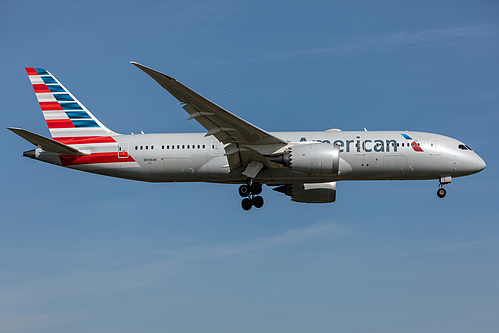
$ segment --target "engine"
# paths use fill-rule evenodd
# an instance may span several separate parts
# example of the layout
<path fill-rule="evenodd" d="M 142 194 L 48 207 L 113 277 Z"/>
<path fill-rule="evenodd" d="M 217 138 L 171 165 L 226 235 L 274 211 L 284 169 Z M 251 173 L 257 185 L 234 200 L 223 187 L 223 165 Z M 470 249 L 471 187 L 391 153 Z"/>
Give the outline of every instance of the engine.
<path fill-rule="evenodd" d="M 299 144 L 291 147 L 282 155 L 271 160 L 274 162 L 282 164 L 294 171 L 304 172 L 310 175 L 337 175 L 339 167 L 339 158 L 340 148 L 336 145 L 328 143 L 317 143 Z"/>
<path fill-rule="evenodd" d="M 335 201 L 336 197 L 336 182 L 328 182 L 326 183 L 295 184 L 283 185 L 274 189 L 274 190 L 285 194 L 292 197 L 292 201 L 306 203 L 330 203 Z"/>

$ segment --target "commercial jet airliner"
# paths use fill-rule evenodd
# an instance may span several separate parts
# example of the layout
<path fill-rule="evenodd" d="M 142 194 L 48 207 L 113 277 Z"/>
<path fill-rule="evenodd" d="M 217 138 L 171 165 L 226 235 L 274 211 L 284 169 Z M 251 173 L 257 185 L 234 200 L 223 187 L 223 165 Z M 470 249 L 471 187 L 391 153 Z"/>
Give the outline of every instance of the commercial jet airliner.
<path fill-rule="evenodd" d="M 487 165 L 470 147 L 455 139 L 437 134 L 411 131 L 343 131 L 334 129 L 318 132 L 268 132 L 242 119 L 198 94 L 171 77 L 135 62 L 131 63 L 151 77 L 178 100 L 188 115 L 206 129 L 207 133 L 180 133 L 123 135 L 108 129 L 47 70 L 39 68 L 26 68 L 27 72 L 51 134 L 51 139 L 20 128 L 7 128 L 38 147 L 22 154 L 26 157 L 73 169 L 115 177 L 150 182 L 202 182 L 240 184 L 239 195 L 243 198 L 241 204 L 244 210 L 263 207 L 262 184 L 273 186 L 296 202 L 309 203 L 330 203 L 336 201 L 336 182 L 348 180 L 439 180 L 438 197 L 442 198 L 447 194 L 443 186 L 451 182 L 452 178 L 474 174 L 484 169 Z"/>

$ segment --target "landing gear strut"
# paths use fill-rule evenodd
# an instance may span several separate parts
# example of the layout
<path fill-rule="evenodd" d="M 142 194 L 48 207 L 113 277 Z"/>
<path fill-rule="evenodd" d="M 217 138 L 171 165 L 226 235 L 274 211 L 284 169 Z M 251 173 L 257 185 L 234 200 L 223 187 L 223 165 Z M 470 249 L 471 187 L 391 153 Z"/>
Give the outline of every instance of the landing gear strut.
<path fill-rule="evenodd" d="M 439 188 L 437 191 L 437 196 L 440 198 L 444 198 L 446 195 L 446 190 L 442 187 L 446 184 L 452 183 L 451 182 L 452 180 L 450 176 L 446 177 L 440 177 L 439 184 Z"/>
<path fill-rule="evenodd" d="M 250 178 L 247 184 L 239 186 L 239 194 L 244 198 L 241 203 L 242 208 L 247 211 L 251 209 L 252 207 L 259 208 L 263 207 L 264 203 L 264 199 L 259 195 L 262 191 L 262 184 L 257 182 L 253 182 Z"/>

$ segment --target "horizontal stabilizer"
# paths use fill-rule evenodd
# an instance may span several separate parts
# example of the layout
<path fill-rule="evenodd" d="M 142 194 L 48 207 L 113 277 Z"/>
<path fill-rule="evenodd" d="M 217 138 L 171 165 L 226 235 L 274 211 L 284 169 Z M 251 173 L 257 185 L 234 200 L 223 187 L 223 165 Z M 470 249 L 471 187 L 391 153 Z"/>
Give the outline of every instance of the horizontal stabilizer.
<path fill-rule="evenodd" d="M 84 153 L 77 149 L 45 137 L 23 129 L 17 128 L 8 128 L 10 127 L 6 128 L 33 144 L 43 149 L 43 150 L 59 154 L 82 156 L 89 154 Z"/>

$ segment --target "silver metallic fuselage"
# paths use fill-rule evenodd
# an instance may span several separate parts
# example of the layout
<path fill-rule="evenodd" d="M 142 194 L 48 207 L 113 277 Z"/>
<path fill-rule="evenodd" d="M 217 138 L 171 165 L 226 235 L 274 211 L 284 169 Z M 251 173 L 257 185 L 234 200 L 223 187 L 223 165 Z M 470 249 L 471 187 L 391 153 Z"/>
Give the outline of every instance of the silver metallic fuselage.
<path fill-rule="evenodd" d="M 257 181 L 270 185 L 294 183 L 327 182 L 346 180 L 412 180 L 435 179 L 448 176 L 457 177 L 469 175 L 485 169 L 485 162 L 472 150 L 463 150 L 458 148 L 462 143 L 456 139 L 432 133 L 399 131 L 326 131 L 322 132 L 278 132 L 272 134 L 296 144 L 322 142 L 326 144 L 336 144 L 340 146 L 340 160 L 338 175 L 316 176 L 290 170 L 286 167 L 263 169 L 256 178 Z M 91 153 L 106 151 L 124 152 L 134 159 L 135 163 L 111 163 L 75 165 L 70 167 L 78 170 L 134 180 L 153 182 L 189 182 L 244 183 L 246 178 L 242 173 L 244 169 L 230 170 L 223 144 L 212 136 L 205 137 L 204 133 L 180 133 L 176 134 L 146 134 L 113 136 L 117 143 L 90 146 L 77 146 L 80 150 L 91 149 Z M 51 163 L 58 164 L 55 154 L 42 152 L 37 158 Z M 412 139 L 407 139 L 402 134 Z"/>

